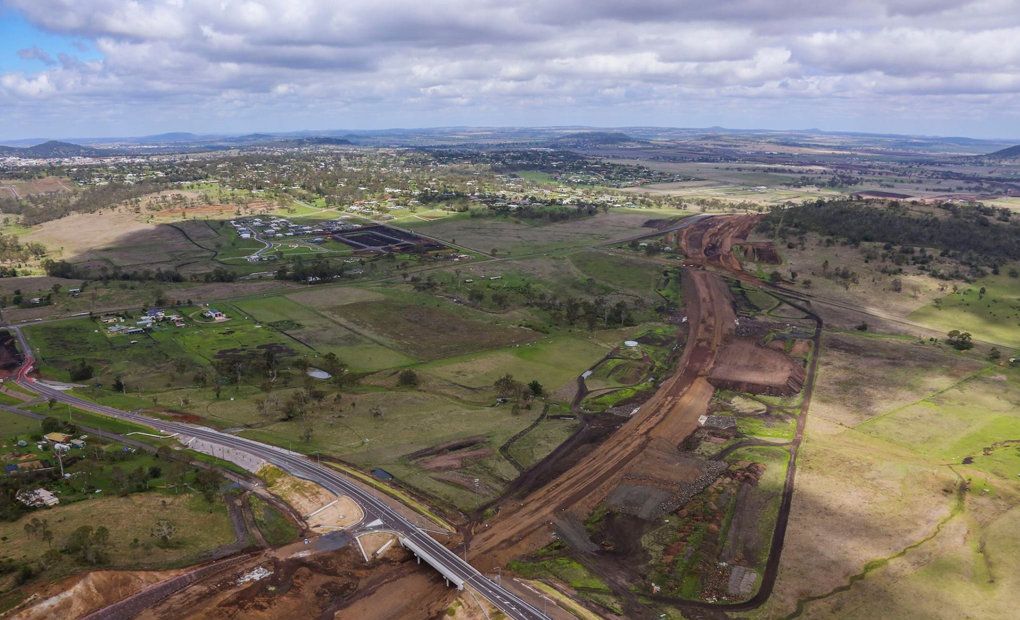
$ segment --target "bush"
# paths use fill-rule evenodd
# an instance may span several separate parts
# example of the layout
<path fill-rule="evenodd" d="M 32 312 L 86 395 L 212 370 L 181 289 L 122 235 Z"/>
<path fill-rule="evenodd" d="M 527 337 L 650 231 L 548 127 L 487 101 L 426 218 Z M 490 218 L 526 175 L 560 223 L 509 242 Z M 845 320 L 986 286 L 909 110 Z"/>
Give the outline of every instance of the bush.
<path fill-rule="evenodd" d="M 410 369 L 405 369 L 399 373 L 398 380 L 398 384 L 403 387 L 414 387 L 418 385 L 419 379 L 415 371 Z"/>

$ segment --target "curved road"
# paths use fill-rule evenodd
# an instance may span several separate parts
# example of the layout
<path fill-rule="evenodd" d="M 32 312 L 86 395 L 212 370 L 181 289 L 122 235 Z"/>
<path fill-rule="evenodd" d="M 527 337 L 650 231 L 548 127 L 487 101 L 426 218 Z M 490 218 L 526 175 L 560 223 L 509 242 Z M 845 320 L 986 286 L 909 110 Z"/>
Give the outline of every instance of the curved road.
<path fill-rule="evenodd" d="M 380 528 L 392 530 L 412 541 L 446 569 L 480 593 L 508 617 L 521 620 L 543 620 L 549 617 L 513 593 L 492 582 L 467 562 L 413 524 L 388 505 L 335 471 L 308 460 L 302 455 L 284 449 L 224 433 L 205 427 L 157 419 L 91 402 L 45 385 L 28 376 L 34 365 L 30 345 L 21 330 L 15 326 L 9 326 L 18 339 L 25 358 L 14 379 L 19 386 L 46 397 L 89 411 L 147 426 L 168 433 L 175 433 L 195 437 L 211 443 L 252 454 L 296 476 L 313 482 L 336 494 L 349 496 L 362 506 L 365 512 L 365 521 L 381 520 Z"/>

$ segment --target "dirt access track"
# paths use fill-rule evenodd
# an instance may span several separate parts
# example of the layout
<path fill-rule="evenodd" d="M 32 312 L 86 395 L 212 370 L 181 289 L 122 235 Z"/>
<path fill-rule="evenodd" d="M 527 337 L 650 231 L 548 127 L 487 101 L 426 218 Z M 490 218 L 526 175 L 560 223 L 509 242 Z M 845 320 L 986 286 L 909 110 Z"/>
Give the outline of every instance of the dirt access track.
<path fill-rule="evenodd" d="M 556 479 L 522 498 L 502 504 L 497 517 L 471 538 L 471 554 L 480 569 L 487 570 L 548 544 L 559 519 L 570 515 L 582 519 L 629 474 L 641 476 L 641 455 L 647 451 L 657 452 L 661 461 L 662 446 L 678 446 L 699 426 L 698 418 L 706 412 L 715 388 L 710 380 L 722 376 L 729 381 L 771 389 L 791 384 L 798 389 L 804 370 L 795 364 L 769 364 L 770 371 L 743 362 L 749 352 L 756 358 L 785 355 L 734 335 L 736 320 L 733 300 L 725 279 L 698 266 L 707 264 L 740 274 L 740 263 L 730 252 L 733 245 L 743 240 L 758 220 L 756 216 L 720 216 L 706 219 L 672 234 L 689 259 L 682 279 L 687 312 L 688 340 L 675 374 L 663 382 L 651 399 L 607 440 Z M 672 467 L 686 467 L 675 449 Z"/>

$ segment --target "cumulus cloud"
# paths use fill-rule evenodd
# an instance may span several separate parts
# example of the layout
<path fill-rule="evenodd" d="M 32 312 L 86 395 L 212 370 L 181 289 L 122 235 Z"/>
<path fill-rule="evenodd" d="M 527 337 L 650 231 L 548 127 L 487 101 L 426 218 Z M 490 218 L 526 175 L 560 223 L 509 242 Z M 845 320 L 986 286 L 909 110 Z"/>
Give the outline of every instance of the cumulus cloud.
<path fill-rule="evenodd" d="M 982 97 L 985 111 L 1020 96 L 1020 15 L 1013 0 L 736 0 L 712 3 L 701 0 L 436 0 L 348 0 L 341 4 L 320 0 L 9 0 L 7 4 L 40 28 L 88 44 L 102 59 L 84 62 L 64 54 L 55 59 L 36 47 L 17 53 L 45 64 L 39 72 L 0 75 L 0 101 L 12 111 L 45 99 L 89 113 L 115 105 L 174 113 L 184 108 L 222 117 L 245 112 L 249 118 L 322 118 L 340 127 L 354 110 L 412 125 L 415 119 L 450 118 L 439 113 L 453 106 L 478 112 L 473 121 L 500 122 L 506 110 L 525 110 L 537 119 L 586 122 L 587 118 L 569 118 L 573 111 L 602 119 L 604 110 L 619 107 L 623 119 L 644 123 L 636 109 L 668 119 L 691 110 L 777 109 L 785 103 L 832 113 L 828 100 L 856 101 L 861 113 L 906 113 L 908 97 L 927 98 L 944 107 L 975 105 L 971 97 Z"/>

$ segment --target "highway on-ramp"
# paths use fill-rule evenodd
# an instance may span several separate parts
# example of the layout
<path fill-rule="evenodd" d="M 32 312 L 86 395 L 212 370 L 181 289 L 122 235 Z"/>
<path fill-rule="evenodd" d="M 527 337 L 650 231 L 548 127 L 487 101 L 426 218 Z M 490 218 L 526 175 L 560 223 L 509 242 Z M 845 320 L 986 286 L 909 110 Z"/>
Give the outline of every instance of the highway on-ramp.
<path fill-rule="evenodd" d="M 218 431 L 205 427 L 153 418 L 88 401 L 49 386 L 30 377 L 35 361 L 28 341 L 17 326 L 9 326 L 18 340 L 25 360 L 13 379 L 18 385 L 44 397 L 89 411 L 150 427 L 168 433 L 194 437 L 207 442 L 251 454 L 293 475 L 313 482 L 338 495 L 347 495 L 360 504 L 365 512 L 363 523 L 381 521 L 379 528 L 394 531 L 428 555 L 431 561 L 441 564 L 444 571 L 454 575 L 487 599 L 508 617 L 523 620 L 545 619 L 549 617 L 516 595 L 490 580 L 463 559 L 412 523 L 393 508 L 336 471 L 317 464 L 298 453 Z"/>

